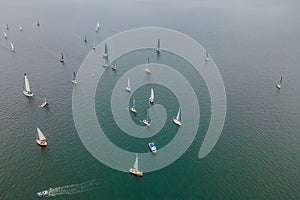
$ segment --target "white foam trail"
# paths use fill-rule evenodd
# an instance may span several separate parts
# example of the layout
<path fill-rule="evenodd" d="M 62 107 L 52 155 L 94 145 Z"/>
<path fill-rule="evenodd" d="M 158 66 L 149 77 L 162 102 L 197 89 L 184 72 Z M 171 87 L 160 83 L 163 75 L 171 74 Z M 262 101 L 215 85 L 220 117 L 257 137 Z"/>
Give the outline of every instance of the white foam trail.
<path fill-rule="evenodd" d="M 93 181 L 89 181 L 78 184 L 74 184 L 58 187 L 48 189 L 50 190 L 51 189 L 50 193 L 49 191 L 50 196 L 65 195 L 70 195 L 84 192 L 93 190 L 97 188 L 98 184 L 95 180 L 91 180 Z"/>

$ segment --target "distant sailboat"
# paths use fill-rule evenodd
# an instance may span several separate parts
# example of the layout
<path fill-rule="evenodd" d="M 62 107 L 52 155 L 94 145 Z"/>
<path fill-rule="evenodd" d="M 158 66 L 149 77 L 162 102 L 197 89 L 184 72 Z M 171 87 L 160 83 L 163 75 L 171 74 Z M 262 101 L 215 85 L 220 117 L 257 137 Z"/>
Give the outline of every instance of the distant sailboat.
<path fill-rule="evenodd" d="M 42 102 L 40 107 L 42 108 L 48 105 L 48 103 L 45 97 L 44 100 Z"/>
<path fill-rule="evenodd" d="M 38 138 L 36 138 L 36 141 L 39 146 L 43 147 L 47 146 L 47 143 L 46 138 L 42 132 L 39 128 L 37 128 L 38 136 Z"/>
<path fill-rule="evenodd" d="M 138 177 L 142 177 L 143 176 L 143 172 L 138 169 L 138 154 L 136 154 L 136 157 L 135 162 L 132 168 L 129 169 L 129 173 Z"/>
<path fill-rule="evenodd" d="M 182 124 L 182 117 L 181 108 L 179 108 L 177 116 L 176 115 L 173 119 L 173 122 L 179 126 L 183 125 Z"/>
<path fill-rule="evenodd" d="M 76 72 L 74 70 L 73 72 L 73 77 L 71 82 L 74 84 L 77 84 L 76 76 Z"/>
<path fill-rule="evenodd" d="M 205 61 L 208 62 L 210 60 L 209 57 L 208 51 L 206 49 L 206 54 Z"/>
<path fill-rule="evenodd" d="M 8 24 L 6 24 L 6 25 L 6 29 L 8 32 L 9 28 Z"/>
<path fill-rule="evenodd" d="M 86 45 L 87 43 L 87 37 L 85 35 L 84 41 Z"/>
<path fill-rule="evenodd" d="M 92 49 L 95 50 L 96 48 L 96 44 L 94 40 Z"/>
<path fill-rule="evenodd" d="M 108 67 L 108 56 L 109 56 L 108 52 L 108 48 L 106 43 L 105 42 L 104 55 L 103 56 L 104 62 L 103 66 L 106 67 Z"/>
<path fill-rule="evenodd" d="M 10 49 L 13 53 L 15 50 L 14 46 L 12 42 L 10 42 Z"/>
<path fill-rule="evenodd" d="M 156 51 L 158 53 L 160 53 L 160 39 L 158 38 L 157 46 Z"/>
<path fill-rule="evenodd" d="M 151 89 L 151 93 L 149 98 L 149 102 L 152 103 L 154 102 L 154 92 L 152 87 Z"/>
<path fill-rule="evenodd" d="M 144 126 L 145 124 L 148 128 L 151 124 L 151 120 L 148 114 L 147 113 L 147 118 L 143 120 Z"/>
<path fill-rule="evenodd" d="M 148 65 L 145 69 L 146 74 L 150 74 L 150 61 L 148 56 L 147 61 L 148 61 Z"/>
<path fill-rule="evenodd" d="M 116 63 L 112 63 L 111 66 L 112 70 L 114 70 L 115 72 L 116 68 L 117 70 Z"/>
<path fill-rule="evenodd" d="M 136 113 L 137 112 L 136 109 L 136 102 L 134 98 L 133 99 L 133 104 L 130 110 L 131 112 Z"/>
<path fill-rule="evenodd" d="M 63 65 L 64 63 L 64 57 L 62 52 L 61 55 L 60 61 Z"/>
<path fill-rule="evenodd" d="M 19 24 L 19 31 L 23 31 L 22 25 L 21 27 Z"/>
<path fill-rule="evenodd" d="M 40 24 L 38 20 L 37 22 L 37 26 L 40 27 Z"/>
<path fill-rule="evenodd" d="M 29 80 L 26 73 L 24 73 L 24 83 L 23 94 L 28 97 L 32 97 L 33 95 L 33 94 L 30 88 Z"/>
<path fill-rule="evenodd" d="M 98 32 L 100 28 L 100 25 L 98 21 L 97 20 L 96 27 L 96 32 Z"/>
<path fill-rule="evenodd" d="M 127 83 L 127 87 L 125 87 L 125 89 L 127 92 L 131 92 L 130 81 L 129 77 Z"/>
<path fill-rule="evenodd" d="M 282 76 L 281 76 L 279 84 L 278 84 L 275 86 L 279 89 L 281 89 L 282 80 Z"/>
<path fill-rule="evenodd" d="M 4 38 L 7 39 L 7 35 L 6 32 L 3 32 Z"/>

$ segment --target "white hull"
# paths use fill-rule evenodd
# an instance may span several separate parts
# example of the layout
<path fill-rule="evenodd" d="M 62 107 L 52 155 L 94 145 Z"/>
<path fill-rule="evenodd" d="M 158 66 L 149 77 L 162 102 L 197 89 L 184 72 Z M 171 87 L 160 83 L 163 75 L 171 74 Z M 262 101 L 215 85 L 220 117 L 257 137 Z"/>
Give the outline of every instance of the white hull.
<path fill-rule="evenodd" d="M 206 56 L 205 61 L 208 62 L 209 60 L 208 56 L 207 58 Z"/>
<path fill-rule="evenodd" d="M 23 94 L 28 97 L 32 97 L 34 95 L 32 94 L 34 93 L 23 90 Z"/>
<path fill-rule="evenodd" d="M 143 120 L 144 125 L 146 125 L 148 127 L 152 124 L 147 121 L 149 120 Z"/>
<path fill-rule="evenodd" d="M 124 89 L 128 92 L 131 92 L 131 88 L 127 87 Z"/>
<path fill-rule="evenodd" d="M 160 53 L 160 49 L 157 48 L 156 51 L 158 53 Z"/>
<path fill-rule="evenodd" d="M 181 126 L 182 125 L 180 121 L 178 120 L 176 119 L 178 118 L 173 118 L 173 121 L 176 125 Z"/>
<path fill-rule="evenodd" d="M 275 86 L 279 89 L 281 89 L 281 85 L 279 84 L 278 84 Z"/>
<path fill-rule="evenodd" d="M 42 102 L 40 107 L 42 107 L 42 108 L 48 105 L 48 102 L 44 101 Z"/>
<path fill-rule="evenodd" d="M 77 81 L 75 80 L 70 81 L 73 83 L 71 84 L 77 84 Z"/>
<path fill-rule="evenodd" d="M 133 106 L 130 110 L 131 112 L 136 113 L 136 110 Z"/>

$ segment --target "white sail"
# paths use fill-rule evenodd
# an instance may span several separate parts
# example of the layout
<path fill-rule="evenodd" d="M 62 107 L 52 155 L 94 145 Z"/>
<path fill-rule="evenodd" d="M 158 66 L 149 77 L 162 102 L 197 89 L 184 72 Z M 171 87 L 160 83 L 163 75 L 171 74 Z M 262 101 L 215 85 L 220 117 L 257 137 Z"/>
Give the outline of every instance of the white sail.
<path fill-rule="evenodd" d="M 22 31 L 23 30 L 21 25 L 20 27 L 19 25 L 19 30 Z"/>
<path fill-rule="evenodd" d="M 153 102 L 154 100 L 154 92 L 152 87 L 151 89 L 151 93 L 149 99 L 150 102 Z"/>
<path fill-rule="evenodd" d="M 10 42 L 10 46 L 11 46 L 10 50 L 13 51 L 14 51 L 14 46 L 12 42 Z"/>
<path fill-rule="evenodd" d="M 135 162 L 133 166 L 133 168 L 138 170 L 138 154 L 136 154 L 136 158 Z"/>
<path fill-rule="evenodd" d="M 178 121 L 181 121 L 181 118 L 180 120 L 181 116 L 181 108 L 179 108 L 176 118 Z"/>
<path fill-rule="evenodd" d="M 24 86 L 25 91 L 30 92 L 32 92 L 30 90 L 30 86 L 29 81 L 26 74 L 24 74 L 25 84 L 25 88 Z"/>
<path fill-rule="evenodd" d="M 38 136 L 39 136 L 39 140 L 46 140 L 46 138 L 42 132 L 39 128 L 37 128 Z"/>
<path fill-rule="evenodd" d="M 130 79 L 128 78 L 127 88 L 130 88 Z"/>
<path fill-rule="evenodd" d="M 7 35 L 6 32 L 3 32 L 4 38 L 7 39 Z"/>
<path fill-rule="evenodd" d="M 95 40 L 93 43 L 93 48 L 95 51 L 96 45 Z"/>
<path fill-rule="evenodd" d="M 96 27 L 96 32 L 98 32 L 100 28 L 100 25 L 98 21 L 97 20 Z"/>

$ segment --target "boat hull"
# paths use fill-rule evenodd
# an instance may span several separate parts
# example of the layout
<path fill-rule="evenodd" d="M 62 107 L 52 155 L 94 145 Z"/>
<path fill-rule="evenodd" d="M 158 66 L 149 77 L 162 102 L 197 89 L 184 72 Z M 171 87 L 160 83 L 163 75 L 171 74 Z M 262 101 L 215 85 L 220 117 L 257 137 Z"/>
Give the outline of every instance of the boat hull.
<path fill-rule="evenodd" d="M 38 145 L 42 147 L 46 147 L 48 145 L 47 142 L 48 141 L 42 141 L 37 139 L 36 141 Z"/>
<path fill-rule="evenodd" d="M 75 80 L 70 81 L 73 83 L 71 84 L 77 84 L 77 81 Z"/>
<path fill-rule="evenodd" d="M 281 85 L 277 84 L 276 87 L 279 89 L 281 89 Z"/>
<path fill-rule="evenodd" d="M 23 94 L 28 97 L 32 97 L 34 95 L 32 94 L 34 93 L 23 90 Z"/>
<path fill-rule="evenodd" d="M 178 118 L 174 117 L 173 120 L 173 121 L 176 125 L 181 126 L 182 125 L 180 121 L 176 119 Z"/>
<path fill-rule="evenodd" d="M 43 107 L 42 108 L 48 105 L 48 103 L 46 102 L 42 102 L 41 106 L 39 107 Z"/>
<path fill-rule="evenodd" d="M 148 127 L 152 124 L 147 121 L 149 120 L 143 120 L 144 125 L 146 125 Z"/>
<path fill-rule="evenodd" d="M 136 113 L 136 109 L 132 107 L 130 110 L 131 112 Z"/>
<path fill-rule="evenodd" d="M 154 142 L 150 142 L 149 144 L 148 142 L 148 146 L 152 154 L 155 155 L 157 154 L 157 149 Z"/>
<path fill-rule="evenodd" d="M 133 168 L 131 168 L 131 170 L 130 168 L 128 172 L 133 175 L 138 177 L 142 177 L 143 176 L 143 172 L 137 170 Z"/>
<path fill-rule="evenodd" d="M 128 92 L 131 92 L 131 88 L 127 87 L 124 89 Z"/>

